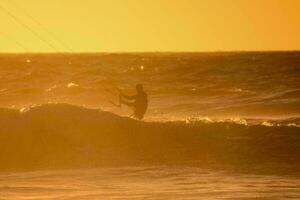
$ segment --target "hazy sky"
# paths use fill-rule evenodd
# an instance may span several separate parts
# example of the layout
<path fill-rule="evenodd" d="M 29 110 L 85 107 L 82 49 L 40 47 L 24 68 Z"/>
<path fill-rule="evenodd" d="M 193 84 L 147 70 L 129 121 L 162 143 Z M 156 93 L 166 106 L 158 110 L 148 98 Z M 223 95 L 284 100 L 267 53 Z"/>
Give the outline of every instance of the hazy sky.
<path fill-rule="evenodd" d="M 300 0 L 0 0 L 0 52 L 19 52 L 28 51 L 32 52 L 51 51 L 68 51 L 68 46 L 74 51 L 82 52 L 103 51 L 195 51 L 262 50 L 300 50 Z"/>

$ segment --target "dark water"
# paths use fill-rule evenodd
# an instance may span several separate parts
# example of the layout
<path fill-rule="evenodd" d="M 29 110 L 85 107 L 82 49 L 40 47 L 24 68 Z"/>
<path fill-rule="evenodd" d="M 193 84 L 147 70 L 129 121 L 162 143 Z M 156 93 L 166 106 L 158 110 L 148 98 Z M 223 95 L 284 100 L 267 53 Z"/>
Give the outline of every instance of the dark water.
<path fill-rule="evenodd" d="M 300 159 L 300 143 L 299 127 L 293 125 L 247 124 L 243 121 L 210 122 L 194 120 L 167 122 L 149 122 L 137 121 L 126 117 L 122 117 L 96 109 L 88 109 L 67 104 L 48 104 L 46 105 L 38 106 L 24 112 L 6 109 L 0 110 L 0 169 L 5 170 L 39 169 L 50 168 L 71 168 L 130 165 L 189 165 L 223 170 L 227 169 L 239 172 L 246 172 L 251 171 L 258 173 L 290 174 L 295 175 L 299 173 Z"/>

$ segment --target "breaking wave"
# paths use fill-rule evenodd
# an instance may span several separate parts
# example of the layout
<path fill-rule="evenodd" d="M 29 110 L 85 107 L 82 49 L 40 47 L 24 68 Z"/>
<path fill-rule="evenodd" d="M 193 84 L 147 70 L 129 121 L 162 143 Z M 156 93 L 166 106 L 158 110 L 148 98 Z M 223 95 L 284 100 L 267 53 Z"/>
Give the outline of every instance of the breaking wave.
<path fill-rule="evenodd" d="M 287 170 L 295 170 L 300 164 L 300 139 L 298 123 L 300 119 L 281 120 L 280 122 L 268 121 L 253 122 L 239 119 L 225 120 L 197 119 L 190 119 L 185 121 L 163 122 L 148 122 L 138 121 L 125 117 L 121 117 L 108 112 L 65 104 L 44 104 L 22 112 L 4 108 L 0 110 L 0 170 L 28 169 L 93 167 L 105 165 L 152 164 L 194 164 L 206 166 L 232 166 L 236 168 L 267 166 L 271 167 L 276 165 L 278 169 Z"/>

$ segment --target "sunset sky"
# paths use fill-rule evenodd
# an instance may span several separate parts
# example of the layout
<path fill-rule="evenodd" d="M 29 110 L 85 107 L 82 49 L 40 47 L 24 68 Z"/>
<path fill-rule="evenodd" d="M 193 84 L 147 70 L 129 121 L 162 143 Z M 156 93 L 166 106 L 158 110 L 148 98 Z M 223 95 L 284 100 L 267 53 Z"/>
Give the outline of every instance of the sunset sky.
<path fill-rule="evenodd" d="M 300 50 L 300 0 L 50 0 L 0 0 L 0 52 L 63 52 L 67 51 L 82 52 L 167 51 L 223 51 L 246 50 Z"/>

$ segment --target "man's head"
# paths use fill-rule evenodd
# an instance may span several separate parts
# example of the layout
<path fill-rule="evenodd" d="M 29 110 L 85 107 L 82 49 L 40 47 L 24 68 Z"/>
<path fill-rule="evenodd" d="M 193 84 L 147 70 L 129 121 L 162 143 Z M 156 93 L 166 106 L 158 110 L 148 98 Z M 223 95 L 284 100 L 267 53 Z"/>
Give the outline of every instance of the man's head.
<path fill-rule="evenodd" d="M 143 85 L 141 84 L 137 84 L 136 87 L 137 92 L 140 93 L 138 92 L 143 92 Z"/>

